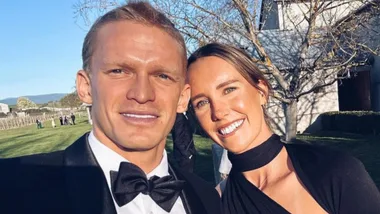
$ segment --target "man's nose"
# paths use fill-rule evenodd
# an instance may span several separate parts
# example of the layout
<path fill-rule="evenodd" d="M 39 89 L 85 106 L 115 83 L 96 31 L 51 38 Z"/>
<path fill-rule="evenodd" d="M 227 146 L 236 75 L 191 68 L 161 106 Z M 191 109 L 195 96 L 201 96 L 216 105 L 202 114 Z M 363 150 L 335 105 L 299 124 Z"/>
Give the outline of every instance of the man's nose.
<path fill-rule="evenodd" d="M 152 101 L 155 99 L 155 93 L 154 88 L 150 81 L 149 76 L 150 75 L 136 75 L 136 76 L 133 83 L 132 82 L 132 87 L 128 90 L 127 97 L 129 99 L 135 100 L 137 102 L 141 104 L 143 104 L 147 102 Z"/>

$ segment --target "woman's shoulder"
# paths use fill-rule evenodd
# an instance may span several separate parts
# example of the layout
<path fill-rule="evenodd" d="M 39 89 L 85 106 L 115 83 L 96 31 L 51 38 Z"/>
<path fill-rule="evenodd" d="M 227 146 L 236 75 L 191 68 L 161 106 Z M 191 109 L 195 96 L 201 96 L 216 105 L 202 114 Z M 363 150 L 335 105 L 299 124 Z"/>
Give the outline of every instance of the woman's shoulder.
<path fill-rule="evenodd" d="M 296 172 L 313 196 L 321 204 L 331 213 L 377 213 L 380 208 L 380 195 L 376 186 L 361 161 L 346 152 L 336 150 L 323 146 L 299 144 L 285 144 L 287 150 Z"/>
<path fill-rule="evenodd" d="M 339 150 L 330 148 L 326 146 L 323 146 L 307 144 L 294 143 L 292 144 L 286 144 L 287 151 L 293 163 L 294 167 L 301 167 L 303 171 L 313 174 L 313 176 L 339 176 L 357 171 L 361 171 L 365 170 L 363 165 L 361 161 L 344 151 Z"/>

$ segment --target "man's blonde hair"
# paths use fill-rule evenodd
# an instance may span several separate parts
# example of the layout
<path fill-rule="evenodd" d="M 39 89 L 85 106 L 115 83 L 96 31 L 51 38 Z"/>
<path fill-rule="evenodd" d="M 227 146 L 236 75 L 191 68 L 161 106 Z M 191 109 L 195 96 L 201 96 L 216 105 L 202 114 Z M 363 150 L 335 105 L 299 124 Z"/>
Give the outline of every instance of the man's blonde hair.
<path fill-rule="evenodd" d="M 186 48 L 184 40 L 182 36 L 179 31 L 175 28 L 174 24 L 162 13 L 157 10 L 151 5 L 148 2 L 139 1 L 135 2 L 131 2 L 125 5 L 116 8 L 108 12 L 104 15 L 97 19 L 87 34 L 84 41 L 82 51 L 83 68 L 86 72 L 90 72 L 90 66 L 91 58 L 93 54 L 95 44 L 97 31 L 103 26 L 108 23 L 120 21 L 131 21 L 142 24 L 147 25 L 153 26 L 163 30 L 171 36 L 179 45 L 181 50 L 183 51 L 184 69 L 186 68 Z"/>

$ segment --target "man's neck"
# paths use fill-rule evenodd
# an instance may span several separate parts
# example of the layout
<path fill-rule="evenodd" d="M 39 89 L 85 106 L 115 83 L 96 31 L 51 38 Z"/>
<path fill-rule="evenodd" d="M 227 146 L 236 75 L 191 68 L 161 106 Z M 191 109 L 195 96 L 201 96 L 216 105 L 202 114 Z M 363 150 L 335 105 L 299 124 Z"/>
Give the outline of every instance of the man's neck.
<path fill-rule="evenodd" d="M 161 161 L 163 157 L 163 153 L 165 144 L 164 143 L 162 148 L 155 148 L 150 150 L 144 151 L 125 151 L 121 149 L 120 153 L 118 152 L 119 154 L 132 163 L 138 166 L 147 174 L 154 170 L 161 162 Z"/>
<path fill-rule="evenodd" d="M 101 142 L 97 136 L 94 136 L 98 138 L 99 142 L 106 146 L 127 160 L 132 163 L 136 165 L 140 168 L 147 174 L 149 173 L 157 167 L 160 163 L 163 157 L 163 153 L 165 148 L 166 140 L 166 139 L 155 147 L 148 150 L 130 150 L 123 148 L 115 143 L 110 141 L 110 142 Z"/>

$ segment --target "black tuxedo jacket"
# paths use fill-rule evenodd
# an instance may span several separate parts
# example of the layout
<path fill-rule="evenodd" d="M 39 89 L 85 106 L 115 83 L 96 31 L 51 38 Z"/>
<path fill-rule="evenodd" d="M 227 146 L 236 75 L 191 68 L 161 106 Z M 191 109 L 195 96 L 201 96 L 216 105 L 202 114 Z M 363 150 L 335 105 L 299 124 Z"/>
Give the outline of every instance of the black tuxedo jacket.
<path fill-rule="evenodd" d="M 89 146 L 87 139 L 87 134 L 85 134 L 65 150 L 57 152 L 20 157 L 0 160 L 0 213 L 5 214 L 11 213 L 14 214 L 25 213 L 32 214 L 58 214 L 62 213 L 95 214 L 116 214 L 116 212 L 110 191 L 107 185 L 103 172 L 99 166 Z M 174 169 L 175 176 L 187 182 L 181 196 L 183 203 L 188 205 L 187 214 L 221 214 L 220 197 L 213 187 L 195 175 L 186 172 L 178 169 Z"/>

